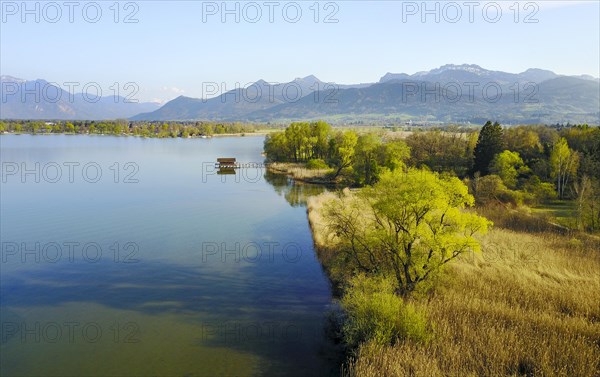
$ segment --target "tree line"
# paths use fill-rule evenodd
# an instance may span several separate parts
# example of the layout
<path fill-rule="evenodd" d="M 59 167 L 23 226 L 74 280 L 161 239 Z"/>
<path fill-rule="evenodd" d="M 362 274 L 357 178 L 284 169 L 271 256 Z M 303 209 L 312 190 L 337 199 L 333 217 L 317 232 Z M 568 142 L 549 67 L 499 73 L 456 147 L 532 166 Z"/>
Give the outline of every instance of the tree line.
<path fill-rule="evenodd" d="M 282 132 L 277 132 L 266 137 L 264 149 L 268 159 L 275 162 L 307 162 L 309 167 L 333 168 L 332 179 L 340 177 L 349 178 L 355 183 L 361 185 L 369 185 L 375 183 L 382 172 L 388 170 L 392 171 L 404 165 L 410 154 L 410 149 L 403 140 L 388 140 L 375 133 L 369 133 L 359 134 L 352 130 L 338 130 L 334 131 L 330 125 L 322 121 L 309 123 L 305 122 L 299 122 L 293 123 Z"/>
<path fill-rule="evenodd" d="M 115 121 L 0 121 L 0 132 L 40 134 L 54 133 L 59 134 L 94 134 L 117 135 L 126 135 L 148 137 L 167 138 L 209 136 L 223 134 L 230 134 L 251 133 L 256 131 L 257 127 L 253 125 L 238 123 L 189 122 L 150 122 L 118 120 Z"/>
<path fill-rule="evenodd" d="M 479 133 L 470 176 L 466 180 L 480 205 L 493 200 L 516 205 L 525 204 L 538 204 L 556 199 L 575 201 L 577 213 L 577 227 L 592 231 L 600 229 L 600 128 L 587 125 L 577 125 L 562 128 L 521 126 L 517 127 L 503 128 L 497 123 L 487 122 Z"/>
<path fill-rule="evenodd" d="M 294 122 L 283 131 L 269 135 L 265 141 L 265 151 L 269 160 L 277 162 L 307 163 L 307 167 L 331 168 L 331 180 L 343 180 L 357 186 L 371 185 L 377 182 L 383 172 L 412 167 L 421 168 L 458 177 L 468 186 L 478 205 L 485 205 L 491 202 L 498 202 L 514 206 L 525 205 L 536 205 L 557 199 L 576 201 L 578 227 L 588 230 L 600 230 L 600 128 L 587 125 L 527 126 L 503 127 L 498 123 L 489 121 L 479 130 L 460 129 L 456 127 L 441 129 L 416 131 L 403 138 L 395 137 L 393 132 L 357 132 L 353 130 L 335 130 L 327 122 Z"/>

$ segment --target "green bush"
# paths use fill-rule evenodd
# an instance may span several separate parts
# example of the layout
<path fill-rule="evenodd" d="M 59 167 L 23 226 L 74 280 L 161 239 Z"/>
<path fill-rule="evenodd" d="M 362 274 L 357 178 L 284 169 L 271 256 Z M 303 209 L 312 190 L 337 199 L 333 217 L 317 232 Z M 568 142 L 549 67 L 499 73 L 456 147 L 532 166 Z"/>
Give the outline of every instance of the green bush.
<path fill-rule="evenodd" d="M 533 176 L 524 183 L 524 189 L 533 196 L 534 202 L 530 204 L 537 204 L 550 201 L 556 199 L 557 195 L 556 190 L 553 183 L 542 182 L 538 176 Z"/>
<path fill-rule="evenodd" d="M 324 160 L 320 159 L 311 159 L 306 163 L 306 167 L 311 170 L 324 169 L 330 168 L 329 167 L 325 162 Z"/>
<path fill-rule="evenodd" d="M 507 189 L 504 189 L 497 192 L 496 197 L 500 202 L 512 205 L 514 207 L 522 206 L 528 196 L 527 194 L 519 191 Z"/>
<path fill-rule="evenodd" d="M 426 317 L 423 312 L 410 303 L 405 303 L 402 298 L 395 293 L 394 280 L 381 277 L 367 277 L 362 274 L 351 279 L 348 287 L 341 301 L 342 306 L 347 316 L 343 328 L 344 339 L 349 346 L 356 347 L 361 343 L 369 341 L 382 345 L 387 345 L 406 340 L 418 342 L 426 342 L 430 336 Z"/>

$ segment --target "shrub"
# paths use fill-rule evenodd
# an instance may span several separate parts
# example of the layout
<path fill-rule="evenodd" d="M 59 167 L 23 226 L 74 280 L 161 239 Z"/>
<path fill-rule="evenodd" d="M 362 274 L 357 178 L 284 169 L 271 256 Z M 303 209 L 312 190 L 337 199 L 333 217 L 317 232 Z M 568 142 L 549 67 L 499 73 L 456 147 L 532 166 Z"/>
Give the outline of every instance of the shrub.
<path fill-rule="evenodd" d="M 502 203 L 510 204 L 514 207 L 517 207 L 523 205 L 525 201 L 525 199 L 529 197 L 527 194 L 516 190 L 505 189 L 500 191 L 496 194 L 496 198 Z"/>
<path fill-rule="evenodd" d="M 557 197 L 557 194 L 553 183 L 542 182 L 538 176 L 533 176 L 527 180 L 524 185 L 524 189 L 533 196 L 533 204 L 537 204 L 558 198 Z"/>
<path fill-rule="evenodd" d="M 321 159 L 311 159 L 306 163 L 306 167 L 311 170 L 323 169 L 327 169 L 329 168 L 325 161 Z"/>
<path fill-rule="evenodd" d="M 533 199 L 533 195 L 529 193 L 510 189 L 505 186 L 501 178 L 497 175 L 492 175 L 494 174 L 481 177 L 476 177 L 472 180 L 467 181 L 470 191 L 475 198 L 475 200 L 478 206 L 484 206 L 494 202 L 498 202 L 512 205 L 513 206 L 519 206 L 527 202 L 531 202 Z"/>
<path fill-rule="evenodd" d="M 407 340 L 418 342 L 426 342 L 430 337 L 427 321 L 423 311 L 418 309 L 410 303 L 405 303 L 401 297 L 395 294 L 395 280 L 379 276 L 368 277 L 362 274 L 350 279 L 349 285 L 341 301 L 347 317 L 343 327 L 344 339 L 349 346 L 354 347 L 364 342 L 370 342 L 381 345 L 388 345 Z"/>

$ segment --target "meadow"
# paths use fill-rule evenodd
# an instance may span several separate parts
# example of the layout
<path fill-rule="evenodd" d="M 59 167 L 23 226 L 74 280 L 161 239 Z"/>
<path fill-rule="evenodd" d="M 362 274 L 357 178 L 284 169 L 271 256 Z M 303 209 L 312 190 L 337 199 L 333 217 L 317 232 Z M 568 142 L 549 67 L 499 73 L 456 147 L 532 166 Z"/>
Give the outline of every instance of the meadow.
<path fill-rule="evenodd" d="M 532 233 L 522 230 L 512 230 L 497 226 L 480 238 L 482 253 L 463 255 L 440 275 L 427 294 L 411 297 L 411 303 L 426 314 L 432 336 L 427 342 L 399 341 L 389 346 L 366 341 L 353 351 L 344 368 L 347 376 L 527 376 L 533 375 L 556 376 L 597 376 L 600 371 L 600 241 L 597 237 L 583 234 L 562 235 L 547 231 Z M 334 195 L 330 193 L 309 199 L 309 218 L 322 262 L 331 268 L 332 256 L 337 251 L 330 248 L 329 235 L 321 213 L 324 203 Z"/>

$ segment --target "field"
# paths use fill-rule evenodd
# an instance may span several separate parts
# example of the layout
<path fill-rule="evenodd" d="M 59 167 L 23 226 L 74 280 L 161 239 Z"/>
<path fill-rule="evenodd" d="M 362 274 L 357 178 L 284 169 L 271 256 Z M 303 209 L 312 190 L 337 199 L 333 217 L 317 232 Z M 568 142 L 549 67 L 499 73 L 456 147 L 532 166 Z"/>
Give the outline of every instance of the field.
<path fill-rule="evenodd" d="M 547 215 L 554 219 L 560 225 L 572 228 L 578 227 L 575 221 L 577 209 L 575 201 L 560 200 L 556 200 L 549 203 L 543 204 L 532 209 L 533 214 Z"/>
<path fill-rule="evenodd" d="M 590 236 L 565 236 L 552 233 L 533 234 L 497 227 L 481 238 L 482 254 L 464 257 L 447 269 L 428 295 L 414 299 L 414 304 L 426 311 L 434 337 L 428 342 L 419 344 L 408 341 L 402 341 L 390 346 L 363 344 L 345 366 L 346 374 L 353 376 L 505 376 L 541 375 L 548 376 L 599 376 L 600 370 L 600 240 Z M 327 254 L 326 233 L 319 213 L 324 197 L 309 201 L 309 218 L 323 262 L 327 265 Z"/>

